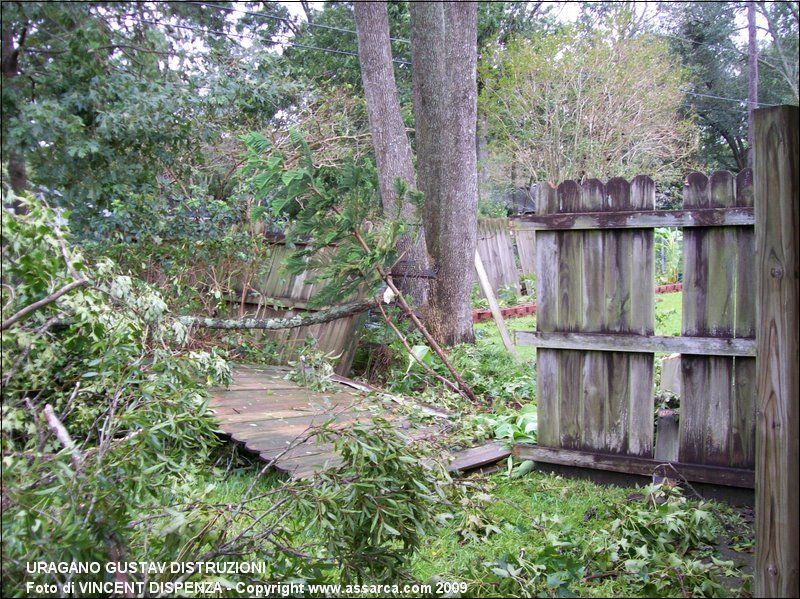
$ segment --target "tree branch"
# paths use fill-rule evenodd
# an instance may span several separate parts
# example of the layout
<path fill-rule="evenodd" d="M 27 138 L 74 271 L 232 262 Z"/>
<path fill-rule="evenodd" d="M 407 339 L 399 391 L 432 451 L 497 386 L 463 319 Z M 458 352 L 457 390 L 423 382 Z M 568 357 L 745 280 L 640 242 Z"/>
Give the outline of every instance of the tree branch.
<path fill-rule="evenodd" d="M 272 318 L 260 319 L 254 318 L 232 319 L 221 319 L 205 317 L 183 316 L 178 318 L 179 322 L 187 326 L 194 326 L 206 328 L 231 330 L 242 329 L 279 330 L 320 324 L 358 314 L 376 305 L 380 301 L 381 295 L 373 297 L 361 299 L 350 303 L 336 306 L 329 309 L 304 316 L 297 315 L 289 318 Z"/>
<path fill-rule="evenodd" d="M 70 291 L 76 288 L 87 284 L 89 282 L 85 279 L 78 279 L 64 286 L 55 292 L 23 308 L 7 319 L 3 321 L 0 326 L 0 330 L 5 330 L 15 323 L 38 309 L 55 301 Z"/>

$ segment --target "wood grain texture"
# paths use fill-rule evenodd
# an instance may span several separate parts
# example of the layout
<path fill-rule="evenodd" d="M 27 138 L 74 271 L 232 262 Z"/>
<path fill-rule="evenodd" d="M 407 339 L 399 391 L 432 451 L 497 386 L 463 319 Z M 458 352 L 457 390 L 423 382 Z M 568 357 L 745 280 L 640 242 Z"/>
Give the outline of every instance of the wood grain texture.
<path fill-rule="evenodd" d="M 643 335 L 652 334 L 654 321 L 653 232 L 649 230 L 613 230 L 540 231 L 537 235 L 538 316 L 537 325 L 538 335 L 566 336 L 614 332 Z M 552 345 L 537 352 L 540 443 L 567 449 L 588 449 L 637 455 L 652 455 L 653 439 L 652 406 L 652 355 L 582 351 L 586 347 L 569 348 Z M 605 185 L 599 180 L 588 180 L 582 184 L 567 180 L 555 188 L 540 185 L 539 215 L 625 211 L 654 208 L 654 186 L 650 178 L 638 177 L 632 185 L 623 179 L 612 179 Z M 523 333 L 518 339 L 529 340 Z"/>
<path fill-rule="evenodd" d="M 482 260 L 493 291 L 497 294 L 502 287 L 511 287 L 516 293 L 520 293 L 519 271 L 516 264 L 516 256 L 510 230 L 510 221 L 504 217 L 494 219 L 482 219 L 478 221 L 477 250 Z"/>
<path fill-rule="evenodd" d="M 736 357 L 685 355 L 682 359 L 682 392 L 680 427 L 680 461 L 725 466 L 752 468 L 754 463 L 754 420 L 755 398 L 752 374 L 752 358 Z M 730 346 L 740 345 L 740 338 L 752 339 L 755 307 L 751 297 L 755 284 L 755 271 L 752 262 L 755 251 L 752 226 L 736 227 L 703 227 L 684 230 L 684 284 L 682 333 L 689 336 L 731 339 Z M 737 178 L 725 170 L 707 176 L 694 172 L 687 177 L 684 193 L 684 208 L 728 209 L 737 206 L 749 206 L 752 202 L 752 179 L 746 170 Z"/>
<path fill-rule="evenodd" d="M 748 488 L 753 488 L 755 476 L 752 470 L 663 461 L 651 458 L 586 451 L 551 448 L 538 445 L 517 444 L 514 449 L 514 454 L 523 459 L 546 463 L 611 471 L 648 476 L 658 476 L 676 478 L 684 477 L 688 481 Z"/>
<path fill-rule="evenodd" d="M 679 210 L 655 210 L 651 208 L 621 210 L 617 212 L 588 211 L 575 213 L 545 215 L 541 214 L 515 217 L 515 229 L 519 231 L 560 230 L 627 229 L 665 227 L 680 227 L 751 226 L 755 223 L 753 207 L 745 207 L 727 208 L 699 208 Z"/>
<path fill-rule="evenodd" d="M 797 107 L 784 106 L 755 111 L 755 181 L 758 315 L 757 324 L 758 353 L 757 362 L 758 411 L 756 433 L 756 540 L 755 597 L 797 597 L 799 590 L 798 581 L 800 554 L 800 475 L 798 471 L 800 428 L 800 383 L 798 377 L 798 363 L 800 356 L 798 305 L 800 301 L 800 174 L 798 132 L 800 126 Z"/>

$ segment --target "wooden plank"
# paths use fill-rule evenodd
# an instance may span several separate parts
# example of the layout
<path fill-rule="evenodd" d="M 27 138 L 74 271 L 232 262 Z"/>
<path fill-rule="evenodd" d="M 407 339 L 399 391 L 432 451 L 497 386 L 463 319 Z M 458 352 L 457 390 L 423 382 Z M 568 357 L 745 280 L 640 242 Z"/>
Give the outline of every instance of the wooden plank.
<path fill-rule="evenodd" d="M 723 466 L 736 466 L 749 468 L 753 466 L 753 445 L 745 439 L 754 435 L 752 412 L 755 404 L 753 383 L 745 379 L 753 368 L 747 362 L 734 357 L 694 355 L 686 358 L 683 367 L 680 460 Z M 684 235 L 684 310 L 682 330 L 687 335 L 730 338 L 743 335 L 753 336 L 754 307 L 745 290 L 754 288 L 754 271 L 751 265 L 754 250 L 751 227 L 717 227 L 687 230 Z M 737 179 L 728 171 L 719 171 L 707 178 L 696 172 L 688 177 L 684 200 L 684 207 L 706 206 L 717 209 L 747 203 L 748 189 L 736 190 Z M 739 180 L 746 186 L 748 179 L 744 177 Z"/>
<path fill-rule="evenodd" d="M 521 444 L 514 447 L 514 454 L 521 458 L 539 462 L 649 476 L 657 475 L 678 478 L 682 477 L 689 481 L 747 488 L 754 488 L 755 473 L 751 470 L 674 462 L 662 462 L 652 458 L 624 455 L 606 454 L 594 452 L 560 449 Z"/>
<path fill-rule="evenodd" d="M 800 349 L 798 305 L 800 297 L 800 190 L 798 183 L 800 176 L 798 133 L 800 126 L 797 107 L 782 106 L 754 111 L 755 143 L 754 171 L 755 175 L 758 316 L 757 323 L 758 352 L 757 363 L 758 408 L 756 446 L 756 540 L 755 597 L 795 597 L 799 595 L 800 529 L 800 475 L 798 471 L 800 428 L 800 380 L 798 376 Z"/>
<path fill-rule="evenodd" d="M 516 357 L 516 352 L 510 337 L 498 304 L 496 300 L 481 259 L 480 255 L 476 249 L 474 256 L 474 264 L 480 286 L 488 302 L 494 320 L 505 348 L 512 356 Z"/>
<path fill-rule="evenodd" d="M 542 214 L 521 216 L 515 219 L 515 229 L 519 231 L 536 230 L 634 229 L 638 228 L 683 227 L 752 226 L 755 222 L 753 209 L 749 207 L 715 208 L 701 207 L 682 210 L 660 210 L 648 209 L 611 212 L 582 212 L 563 214 Z"/>
<path fill-rule="evenodd" d="M 630 290 L 629 327 L 626 331 L 642 335 L 654 334 L 655 319 L 654 230 L 638 230 L 624 233 L 630 253 Z M 629 394 L 622 398 L 628 402 L 628 439 L 626 455 L 653 456 L 654 425 L 653 421 L 654 405 L 654 385 L 653 380 L 654 354 L 624 354 L 628 361 Z M 637 176 L 631 181 L 630 202 L 634 209 L 655 209 L 655 185 L 651 177 Z"/>
<path fill-rule="evenodd" d="M 582 355 L 582 371 L 575 372 L 573 376 L 582 376 L 582 406 L 583 413 L 581 433 L 581 447 L 599 449 L 606 447 L 606 438 L 608 403 L 611 398 L 608 392 L 608 380 L 607 353 L 589 351 Z M 584 231 L 580 233 L 583 239 L 583 277 L 582 302 L 583 318 L 581 330 L 588 332 L 599 332 L 606 328 L 606 314 L 605 303 L 600 301 L 605 295 L 604 262 L 605 231 Z M 602 182 L 596 179 L 589 179 L 582 185 L 580 209 L 589 211 L 604 210 L 606 191 Z"/>
<path fill-rule="evenodd" d="M 630 241 L 622 230 L 609 230 L 604 233 L 603 275 L 606 293 L 600 297 L 604 300 L 605 312 L 605 332 L 626 332 L 630 326 L 629 315 L 632 285 L 631 278 L 631 268 Z M 628 354 L 614 353 L 606 355 L 608 395 L 605 412 L 606 446 L 601 449 L 615 454 L 627 451 L 630 429 L 629 398 L 631 394 L 629 370 L 630 362 Z M 611 178 L 606 185 L 606 205 L 608 211 L 616 213 L 631 209 L 631 187 L 628 181 L 623 178 Z"/>
<path fill-rule="evenodd" d="M 536 325 L 538 331 L 554 332 L 560 319 L 559 284 L 557 265 L 560 260 L 558 237 L 560 233 L 553 231 L 543 231 L 537 235 L 537 314 Z M 544 349 L 537 352 L 537 386 L 538 438 L 540 443 L 550 446 L 558 446 L 560 437 L 559 367 L 557 351 Z M 541 213 L 558 211 L 558 196 L 556 188 L 548 183 L 537 187 L 537 206 Z"/>
<path fill-rule="evenodd" d="M 603 333 L 576 333 L 515 331 L 515 343 L 519 345 L 529 345 L 547 349 L 587 350 L 609 352 L 662 353 L 673 353 L 730 356 L 756 356 L 756 343 L 754 339 L 699 337 L 675 337 L 653 336 L 618 333 L 611 334 Z"/>
<path fill-rule="evenodd" d="M 505 459 L 511 455 L 511 449 L 501 442 L 490 442 L 483 445 L 462 451 L 455 454 L 453 461 L 450 462 L 447 469 L 451 472 L 464 472 L 485 466 L 497 463 L 501 460 Z"/>

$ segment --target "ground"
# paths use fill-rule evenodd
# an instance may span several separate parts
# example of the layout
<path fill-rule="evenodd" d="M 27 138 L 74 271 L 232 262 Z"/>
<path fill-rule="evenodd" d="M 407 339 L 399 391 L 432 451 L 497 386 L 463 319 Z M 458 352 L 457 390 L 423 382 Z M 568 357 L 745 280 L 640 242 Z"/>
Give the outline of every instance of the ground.
<path fill-rule="evenodd" d="M 466 480 L 467 491 L 460 505 L 445 506 L 440 527 L 424 541 L 412 560 L 410 578 L 417 582 L 439 581 L 467 583 L 470 595 L 535 592 L 563 596 L 637 596 L 694 594 L 748 594 L 749 583 L 747 562 L 752 560 L 752 521 L 747 512 L 690 497 L 671 512 L 650 497 L 648 489 L 605 486 L 533 471 L 518 477 L 511 464 L 501 463 L 495 473 L 473 475 Z M 631 538 L 642 538 L 652 553 L 642 576 L 625 575 L 620 562 L 612 568 L 586 551 L 601 538 L 616 538 L 632 521 Z M 211 502 L 236 504 L 252 482 L 258 468 L 249 467 L 221 476 L 209 476 Z M 665 559 L 677 560 L 674 567 L 665 567 L 658 556 L 658 539 L 668 538 L 682 518 L 689 531 L 702 530 L 701 516 L 709 515 L 711 538 L 696 538 L 683 553 L 672 546 L 680 543 L 676 540 L 662 549 Z M 658 296 L 656 308 L 660 335 L 680 333 L 680 293 Z M 492 354 L 503 348 L 495 324 L 490 321 L 476 325 L 477 354 Z M 509 330 L 535 329 L 535 316 L 507 320 Z M 520 361 L 532 370 L 535 360 L 535 348 L 519 347 Z M 268 473 L 260 482 L 255 492 L 280 484 L 280 476 Z M 496 411 L 507 413 L 526 404 L 514 401 L 495 404 Z M 713 567 L 714 560 L 729 560 L 709 575 L 702 568 Z M 701 587 L 719 579 L 724 587 Z"/>

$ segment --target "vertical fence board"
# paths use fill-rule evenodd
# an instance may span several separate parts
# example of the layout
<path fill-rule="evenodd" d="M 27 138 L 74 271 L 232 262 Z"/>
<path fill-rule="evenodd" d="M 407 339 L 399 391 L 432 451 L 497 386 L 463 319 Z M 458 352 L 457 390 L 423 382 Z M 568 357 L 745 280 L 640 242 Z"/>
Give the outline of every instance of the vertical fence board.
<path fill-rule="evenodd" d="M 800 219 L 800 173 L 798 135 L 798 107 L 782 106 L 755 111 L 755 153 L 754 166 L 756 207 L 758 323 L 757 328 L 757 368 L 758 404 L 756 482 L 756 540 L 755 597 L 797 597 L 800 590 L 798 584 L 800 553 L 800 477 L 798 470 L 800 427 L 800 383 L 797 366 L 800 356 L 798 304 L 800 300 Z"/>
<path fill-rule="evenodd" d="M 504 218 L 496 219 L 482 219 L 478 221 L 478 236 L 477 249 L 486 270 L 492 289 L 496 294 L 502 287 L 510 287 L 518 294 L 520 289 L 519 276 L 513 242 L 511 237 L 509 220 Z"/>
<path fill-rule="evenodd" d="M 583 237 L 581 232 L 568 232 L 558 232 L 559 254 L 558 270 L 559 290 L 559 314 L 558 331 L 580 331 L 583 321 Z M 559 356 L 560 443 L 562 448 L 577 449 L 582 447 L 581 435 L 583 416 L 582 404 L 583 386 L 583 379 L 580 375 L 583 365 L 583 356 L 581 351 L 562 351 Z M 558 187 L 559 212 L 581 212 L 581 188 L 575 181 L 564 181 Z"/>
<path fill-rule="evenodd" d="M 583 419 L 583 428 L 581 432 L 582 447 L 598 448 L 606 446 L 607 419 L 608 385 L 607 352 L 590 351 L 583 354 L 583 395 L 582 399 Z M 583 236 L 583 291 L 582 295 L 583 311 L 583 319 L 581 330 L 587 332 L 603 332 L 606 322 L 605 305 L 602 300 L 605 296 L 604 265 L 604 245 L 605 231 L 585 231 L 578 234 Z M 605 186 L 599 180 L 593 179 L 583 183 L 580 210 L 590 212 L 603 211 L 605 207 Z"/>
<path fill-rule="evenodd" d="M 558 277 L 557 265 L 560 261 L 558 237 L 559 233 L 554 231 L 541 231 L 537 236 L 536 266 L 537 278 L 537 330 L 544 332 L 556 332 L 560 316 Z M 537 351 L 537 382 L 538 442 L 543 446 L 558 447 L 560 442 L 560 406 L 558 350 L 541 349 Z M 540 214 L 554 213 L 558 211 L 558 196 L 556 188 L 549 184 L 542 184 L 537 189 L 537 206 Z"/>
<path fill-rule="evenodd" d="M 650 228 L 629 233 L 625 241 L 630 246 L 631 266 L 631 275 L 630 308 L 628 312 L 630 319 L 628 332 L 646 335 L 654 334 L 655 315 L 654 297 L 655 291 L 654 268 L 654 231 Z M 630 385 L 628 400 L 629 423 L 627 452 L 634 455 L 652 455 L 654 431 L 653 416 L 654 411 L 653 372 L 654 354 L 627 354 Z M 631 183 L 630 202 L 632 209 L 655 210 L 655 184 L 649 177 L 636 176 Z"/>

